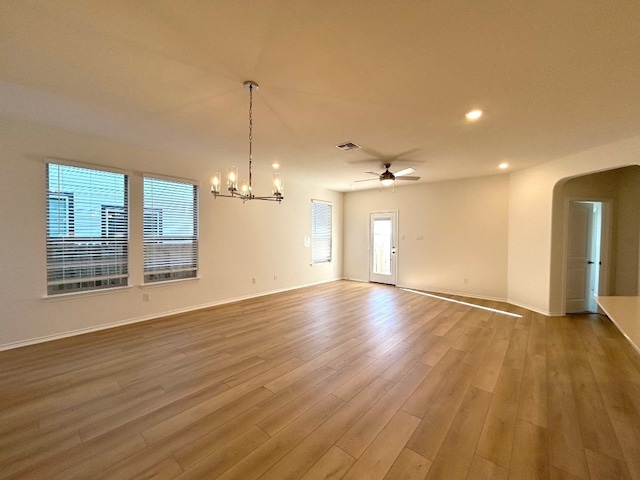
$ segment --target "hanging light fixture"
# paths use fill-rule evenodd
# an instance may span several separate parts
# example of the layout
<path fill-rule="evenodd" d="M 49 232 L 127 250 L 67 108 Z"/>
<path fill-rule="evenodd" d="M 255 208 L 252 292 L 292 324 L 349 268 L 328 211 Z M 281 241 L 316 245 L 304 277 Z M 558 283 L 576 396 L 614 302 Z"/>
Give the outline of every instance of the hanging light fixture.
<path fill-rule="evenodd" d="M 245 81 L 243 85 L 249 90 L 249 152 L 248 181 L 240 182 L 240 187 L 238 187 L 238 168 L 233 166 L 228 169 L 226 184 L 227 194 L 221 193 L 222 176 L 220 172 L 216 172 L 212 180 L 211 191 L 215 198 L 220 197 L 241 199 L 243 203 L 249 200 L 254 200 L 275 201 L 279 203 L 284 199 L 283 192 L 283 180 L 278 172 L 274 172 L 272 178 L 272 195 L 268 196 L 257 196 L 253 194 L 252 183 L 252 133 L 253 125 L 252 114 L 253 92 L 259 88 L 257 83 L 253 81 Z"/>
<path fill-rule="evenodd" d="M 395 175 L 389 171 L 390 165 L 391 167 L 390 163 L 386 163 L 388 164 L 385 164 L 385 172 L 383 172 L 380 176 L 380 185 L 384 187 L 386 187 L 394 185 L 395 179 Z"/>

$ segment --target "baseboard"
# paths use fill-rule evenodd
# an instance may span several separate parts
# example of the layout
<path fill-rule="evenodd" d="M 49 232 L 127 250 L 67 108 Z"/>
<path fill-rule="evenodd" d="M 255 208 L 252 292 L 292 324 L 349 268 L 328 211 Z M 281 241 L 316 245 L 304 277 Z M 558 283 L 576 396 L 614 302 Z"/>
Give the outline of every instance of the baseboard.
<path fill-rule="evenodd" d="M 516 302 L 506 298 L 479 295 L 463 292 L 449 291 L 451 290 L 431 289 L 417 288 L 410 286 L 402 285 L 398 285 L 398 287 L 419 290 L 423 290 L 434 293 L 448 295 L 454 295 L 474 299 L 481 300 L 496 301 L 505 303 L 532 311 L 533 312 L 552 317 L 557 316 L 563 316 L 563 312 L 551 312 L 518 302 Z"/>
<path fill-rule="evenodd" d="M 342 278 L 345 280 L 357 282 L 364 283 L 368 283 L 371 282 L 367 279 L 362 279 L 347 277 Z"/>
<path fill-rule="evenodd" d="M 71 337 L 104 330 L 163 318 L 175 315 L 182 314 L 214 307 L 222 305 L 271 295 L 341 280 L 341 278 L 335 278 L 318 282 L 263 292 L 221 300 L 213 302 L 142 316 L 101 325 L 68 331 L 57 334 L 49 335 L 21 341 L 0 345 L 0 351 L 9 350 Z"/>
<path fill-rule="evenodd" d="M 398 284 L 398 288 L 403 288 L 417 290 L 421 290 L 433 293 L 444 295 L 453 295 L 467 298 L 480 300 L 495 301 L 505 303 L 510 303 L 507 299 L 499 297 L 488 296 L 466 293 L 468 292 L 461 292 L 448 290 L 436 289 L 426 289 L 421 287 L 419 288 L 410 285 Z"/>
<path fill-rule="evenodd" d="M 558 316 L 563 316 L 563 313 L 557 312 L 551 312 L 534 307 L 523 303 L 517 302 L 511 300 L 507 300 L 507 302 L 515 306 L 529 310 L 542 315 L 551 317 Z"/>

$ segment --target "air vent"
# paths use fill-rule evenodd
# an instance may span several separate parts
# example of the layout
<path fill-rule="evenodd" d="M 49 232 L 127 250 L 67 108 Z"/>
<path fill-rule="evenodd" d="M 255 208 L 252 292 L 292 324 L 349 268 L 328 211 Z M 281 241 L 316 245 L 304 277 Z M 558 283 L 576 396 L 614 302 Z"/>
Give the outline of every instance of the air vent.
<path fill-rule="evenodd" d="M 344 151 L 348 151 L 361 148 L 360 146 L 352 142 L 349 142 L 338 145 L 335 147 Z"/>

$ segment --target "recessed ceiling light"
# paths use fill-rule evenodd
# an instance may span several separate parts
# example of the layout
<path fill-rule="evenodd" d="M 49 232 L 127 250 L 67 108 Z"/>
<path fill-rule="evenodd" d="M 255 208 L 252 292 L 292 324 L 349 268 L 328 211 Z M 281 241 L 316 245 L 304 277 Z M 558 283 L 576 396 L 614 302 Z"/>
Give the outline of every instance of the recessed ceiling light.
<path fill-rule="evenodd" d="M 473 121 L 477 120 L 481 117 L 483 113 L 482 110 L 476 109 L 477 110 L 472 110 L 466 113 L 465 116 L 468 120 Z"/>
<path fill-rule="evenodd" d="M 509 167 L 509 163 L 507 162 L 503 162 L 498 165 L 498 167 L 501 169 L 507 169 Z"/>
<path fill-rule="evenodd" d="M 278 169 L 280 168 L 280 164 L 276 162 L 275 161 L 272 165 L 272 168 L 277 170 Z"/>

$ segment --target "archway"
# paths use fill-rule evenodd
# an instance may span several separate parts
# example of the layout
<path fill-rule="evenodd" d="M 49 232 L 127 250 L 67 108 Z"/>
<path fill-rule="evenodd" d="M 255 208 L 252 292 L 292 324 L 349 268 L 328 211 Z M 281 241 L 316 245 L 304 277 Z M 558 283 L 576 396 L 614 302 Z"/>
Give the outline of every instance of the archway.
<path fill-rule="evenodd" d="M 640 166 L 635 165 L 601 172 L 566 178 L 556 183 L 553 198 L 550 301 L 551 310 L 565 312 L 566 284 L 568 208 L 570 200 L 596 201 L 611 200 L 611 253 L 608 267 L 608 295 L 638 295 L 640 291 L 639 280 L 640 270 Z"/>

